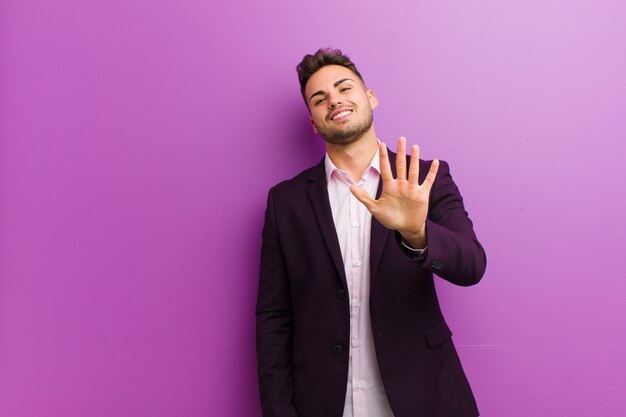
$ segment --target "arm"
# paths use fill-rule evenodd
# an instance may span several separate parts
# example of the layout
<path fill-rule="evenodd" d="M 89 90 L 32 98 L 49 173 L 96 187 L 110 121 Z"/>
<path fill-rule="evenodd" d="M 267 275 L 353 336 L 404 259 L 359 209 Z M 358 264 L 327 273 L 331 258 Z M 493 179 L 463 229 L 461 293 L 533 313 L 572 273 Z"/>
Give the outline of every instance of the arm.
<path fill-rule="evenodd" d="M 468 286 L 478 283 L 484 274 L 486 267 L 486 255 L 473 230 L 473 225 L 464 207 L 462 198 L 456 185 L 451 177 L 447 163 L 441 162 L 435 183 L 431 191 L 428 217 L 425 222 L 427 234 L 428 249 L 425 253 L 426 257 L 423 263 L 423 267 L 456 285 Z"/>
<path fill-rule="evenodd" d="M 270 190 L 265 217 L 262 239 L 260 278 L 256 310 L 256 342 L 259 385 L 263 417 L 298 417 L 292 403 L 293 395 L 292 366 L 292 321 L 290 287 L 277 229 L 272 190 Z"/>
<path fill-rule="evenodd" d="M 413 144 L 407 173 L 406 140 L 402 136 L 398 141 L 398 151 L 396 161 L 396 179 L 393 175 L 385 144 L 380 144 L 380 165 L 382 185 L 382 193 L 379 199 L 374 201 L 361 187 L 351 186 L 352 192 L 368 209 L 379 222 L 389 229 L 397 231 L 403 240 L 413 248 L 420 249 L 429 248 L 419 257 L 426 268 L 454 284 L 467 286 L 477 283 L 484 273 L 486 262 L 485 254 L 473 231 L 472 224 L 464 208 L 460 194 L 449 173 L 449 169 L 446 163 L 441 164 L 437 159 L 431 162 L 428 173 L 420 185 L 419 180 L 420 163 L 419 156 L 419 147 Z"/>

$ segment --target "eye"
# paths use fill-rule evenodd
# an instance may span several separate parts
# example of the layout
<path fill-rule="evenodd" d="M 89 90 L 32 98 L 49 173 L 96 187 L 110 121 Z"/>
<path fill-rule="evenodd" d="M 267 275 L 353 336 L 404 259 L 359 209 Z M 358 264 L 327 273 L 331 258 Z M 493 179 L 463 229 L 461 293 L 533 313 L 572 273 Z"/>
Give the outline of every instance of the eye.
<path fill-rule="evenodd" d="M 318 105 L 322 103 L 324 100 L 325 102 L 325 98 L 321 98 L 317 100 L 315 100 L 314 105 Z"/>
<path fill-rule="evenodd" d="M 345 87 L 343 87 L 339 90 L 342 92 L 348 91 L 352 88 L 347 86 Z"/>

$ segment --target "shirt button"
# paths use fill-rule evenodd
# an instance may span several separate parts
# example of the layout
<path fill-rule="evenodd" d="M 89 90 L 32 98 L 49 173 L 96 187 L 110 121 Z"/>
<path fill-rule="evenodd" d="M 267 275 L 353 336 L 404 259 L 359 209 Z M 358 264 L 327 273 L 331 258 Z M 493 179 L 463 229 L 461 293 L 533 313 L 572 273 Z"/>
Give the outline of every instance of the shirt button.
<path fill-rule="evenodd" d="M 360 226 L 359 222 L 356 221 L 352 223 L 352 227 L 357 228 Z"/>
<path fill-rule="evenodd" d="M 360 343 L 359 345 L 359 340 L 355 338 L 354 337 L 351 341 L 351 346 L 354 347 L 359 347 Z"/>
<path fill-rule="evenodd" d="M 340 299 L 343 299 L 345 296 L 345 291 L 342 289 L 338 289 L 337 293 L 337 297 Z"/>
<path fill-rule="evenodd" d="M 357 266 L 361 266 L 362 262 L 359 260 L 358 260 L 354 262 L 354 265 Z"/>
<path fill-rule="evenodd" d="M 358 298 L 353 298 L 351 304 L 352 308 L 353 307 L 359 308 L 360 307 L 360 303 Z"/>
<path fill-rule="evenodd" d="M 341 345 L 335 345 L 333 349 L 335 353 L 340 354 L 344 352 L 344 347 Z"/>

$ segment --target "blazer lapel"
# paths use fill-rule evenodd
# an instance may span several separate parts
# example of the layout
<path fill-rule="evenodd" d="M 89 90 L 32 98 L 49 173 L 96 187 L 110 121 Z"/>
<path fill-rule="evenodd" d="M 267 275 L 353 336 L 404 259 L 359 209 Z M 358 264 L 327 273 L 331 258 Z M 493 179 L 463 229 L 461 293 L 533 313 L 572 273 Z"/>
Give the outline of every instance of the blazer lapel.
<path fill-rule="evenodd" d="M 389 230 L 384 226 L 372 215 L 371 222 L 371 231 L 370 254 L 370 265 L 371 277 L 374 277 L 374 271 L 376 271 L 381 258 Z M 379 182 L 376 198 L 377 200 L 380 196 L 382 191 L 382 178 Z"/>
<path fill-rule="evenodd" d="M 331 211 L 325 174 L 324 159 L 313 170 L 309 178 L 309 182 L 307 192 L 320 230 L 333 262 L 346 288 L 347 284 L 341 251 Z"/>

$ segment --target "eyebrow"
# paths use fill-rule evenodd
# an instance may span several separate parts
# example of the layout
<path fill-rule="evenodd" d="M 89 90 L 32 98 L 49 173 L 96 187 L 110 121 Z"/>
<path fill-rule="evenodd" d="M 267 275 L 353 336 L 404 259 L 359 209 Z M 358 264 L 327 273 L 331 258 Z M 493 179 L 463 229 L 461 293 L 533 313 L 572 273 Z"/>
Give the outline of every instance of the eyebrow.
<path fill-rule="evenodd" d="M 337 81 L 333 84 L 333 87 L 336 87 L 342 83 L 346 81 L 353 81 L 354 83 L 354 80 L 349 78 L 344 78 Z M 323 90 L 318 90 L 310 96 L 309 101 L 310 102 L 315 96 L 324 94 L 326 92 Z"/>

